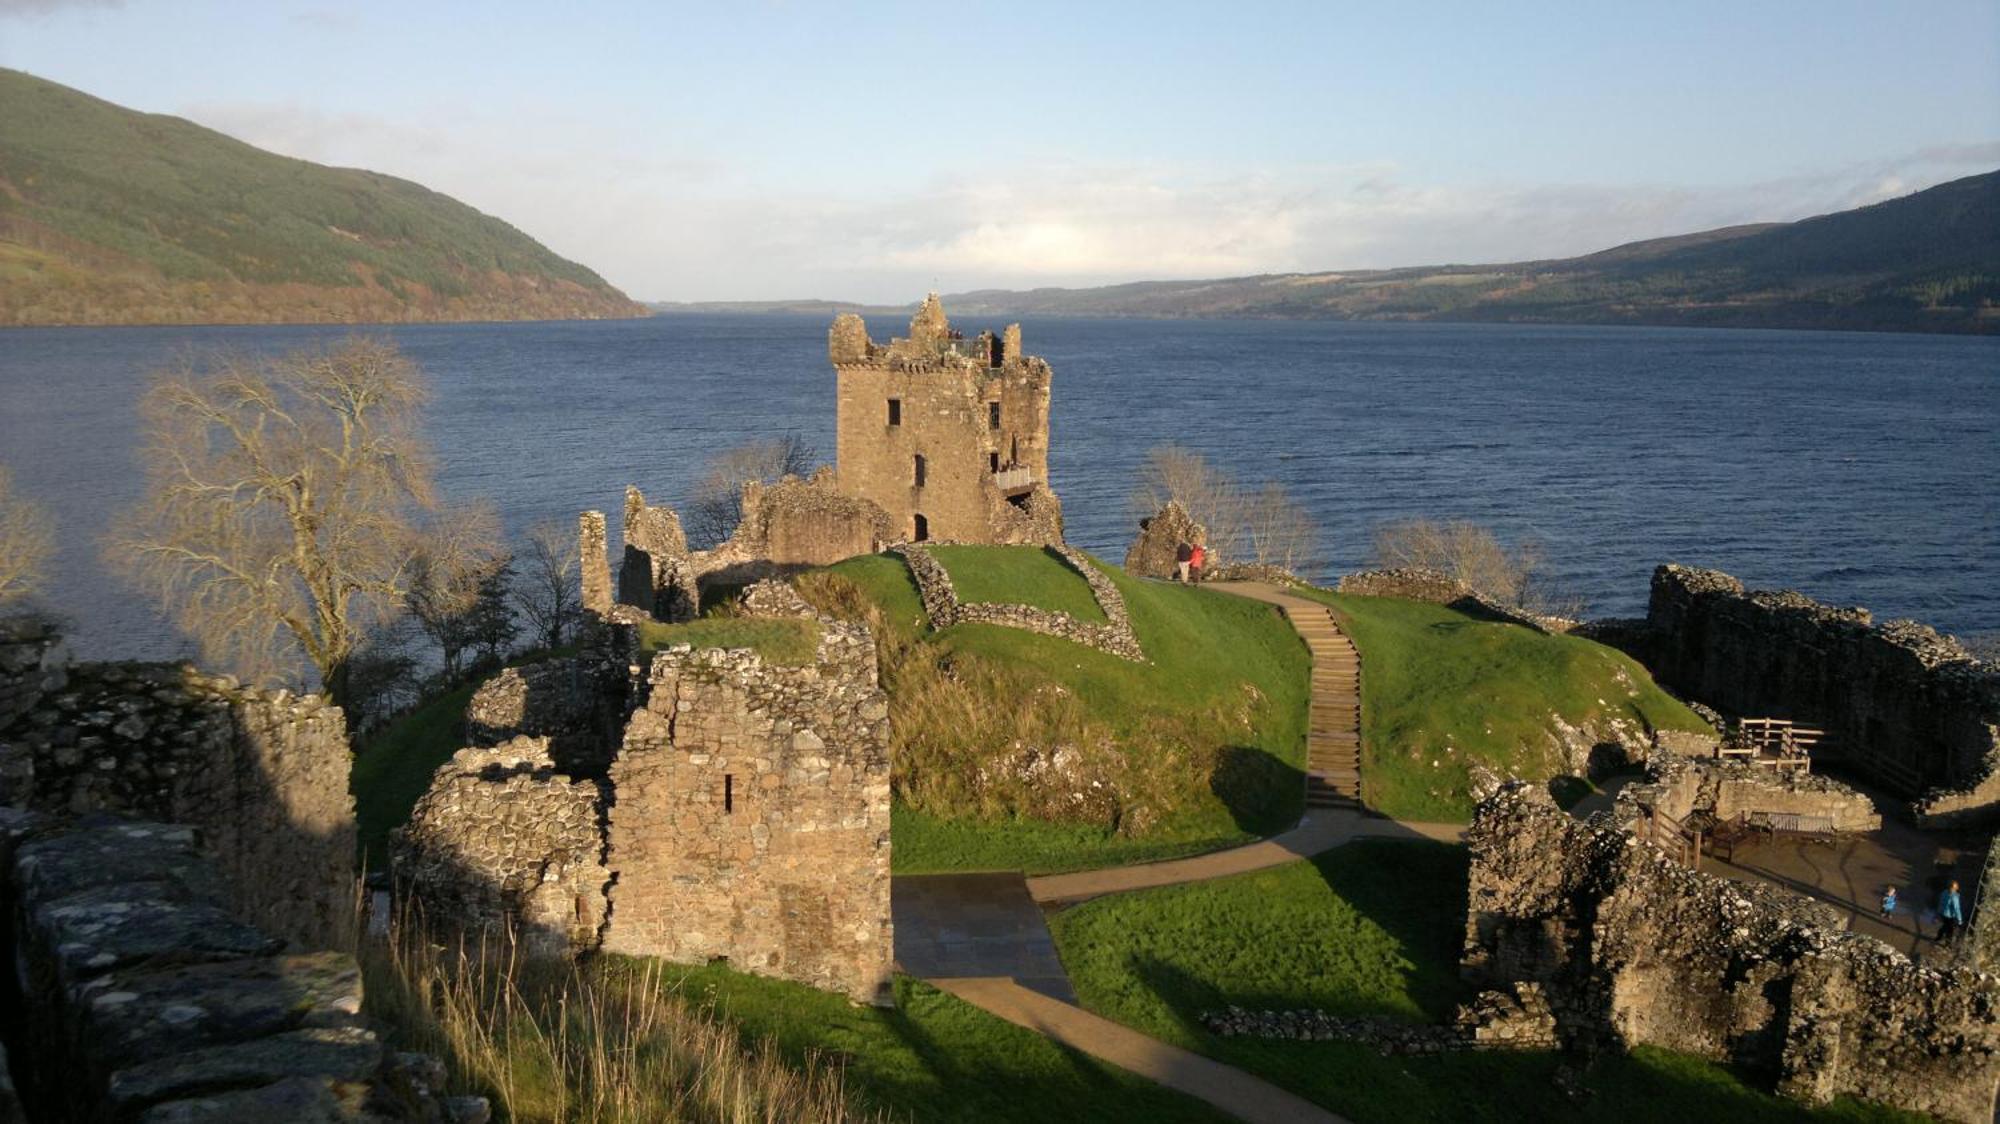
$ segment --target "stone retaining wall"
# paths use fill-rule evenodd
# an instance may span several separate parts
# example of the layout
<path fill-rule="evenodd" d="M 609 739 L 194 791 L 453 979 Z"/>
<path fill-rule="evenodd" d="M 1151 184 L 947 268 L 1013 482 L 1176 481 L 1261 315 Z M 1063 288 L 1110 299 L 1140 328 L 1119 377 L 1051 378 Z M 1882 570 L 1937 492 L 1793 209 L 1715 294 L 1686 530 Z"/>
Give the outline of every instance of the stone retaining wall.
<path fill-rule="evenodd" d="M 1719 572 L 1666 565 L 1654 573 L 1643 657 L 1662 683 L 1731 715 L 1784 717 L 1826 729 L 1830 754 L 1907 795 L 1918 795 L 1917 812 L 1927 827 L 2000 821 L 2000 670 L 1978 661 L 1953 640 L 1911 621 L 1876 624 L 1865 609 L 1832 609 L 1794 592 L 1747 592 L 1738 580 Z"/>
<path fill-rule="evenodd" d="M 602 777 L 620 737 L 625 712 L 626 661 L 591 653 L 503 669 L 480 685 L 469 701 L 466 713 L 466 739 L 473 746 L 497 745 L 522 736 L 547 739 L 556 767 L 570 774 Z"/>
<path fill-rule="evenodd" d="M 1131 626 L 1128 610 L 1115 584 L 1082 553 L 1066 545 L 1049 547 L 1085 580 L 1107 619 L 1104 623 L 1086 623 L 1065 612 L 1018 604 L 967 603 L 960 600 L 947 570 L 925 546 L 901 543 L 890 550 L 904 559 L 917 586 L 923 606 L 933 628 L 944 629 L 963 622 L 983 623 L 1025 630 L 1068 640 L 1135 662 L 1145 662 L 1145 654 Z"/>
<path fill-rule="evenodd" d="M 1341 577 L 1336 588 L 1337 592 L 1356 595 L 1390 597 L 1444 605 L 1472 615 L 1491 617 L 1549 633 L 1566 633 L 1579 627 L 1579 622 L 1565 618 L 1542 615 L 1496 601 L 1447 575 L 1431 570 L 1402 568 L 1361 571 Z"/>
<path fill-rule="evenodd" d="M 1965 902 L 1969 932 L 1964 942 L 1966 963 L 1979 971 L 2000 974 L 2000 836 L 1989 841 L 1986 857 L 1978 882 L 1977 898 Z"/>
<path fill-rule="evenodd" d="M 348 953 L 302 951 L 232 914 L 224 874 L 198 847 L 193 827 L 101 818 L 67 825 L 38 814 L 0 809 L 0 900 L 6 905 L 2 935 L 19 994 L 6 997 L 21 1019 L 15 1026 L 14 1075 L 29 1106 L 42 1119 L 104 1121 L 393 1120 L 483 1123 L 487 1105 L 476 1098 L 440 1099 L 433 1095 L 436 1060 L 390 1052 L 362 1015 L 362 971 Z"/>
<path fill-rule="evenodd" d="M 353 934 L 354 810 L 347 786 L 351 759 L 342 712 L 318 696 L 247 688 L 226 677 L 208 677 L 185 665 L 134 663 L 50 664 L 47 631 L 17 625 L 0 635 L 0 697 L 17 700 L 10 721 L 0 722 L 0 804 L 66 814 L 106 811 L 197 826 L 209 851 L 224 868 L 238 908 L 271 930 L 310 947 L 339 945 Z"/>
<path fill-rule="evenodd" d="M 1531 980 L 1544 986 L 1565 1045 L 1582 1049 L 1655 1045 L 1732 1063 L 1771 1077 L 1781 1093 L 1813 1104 L 1848 1095 L 1955 1120 L 1989 1124 L 2000 1082 L 2000 979 L 1963 969 L 1943 971 L 1917 965 L 1879 940 L 1841 931 L 1837 910 L 1770 887 L 1727 881 L 1686 870 L 1648 843 L 1575 821 L 1534 788 L 1515 782 L 1480 804 L 1468 836 L 1471 860 L 1464 972 L 1486 987 Z"/>

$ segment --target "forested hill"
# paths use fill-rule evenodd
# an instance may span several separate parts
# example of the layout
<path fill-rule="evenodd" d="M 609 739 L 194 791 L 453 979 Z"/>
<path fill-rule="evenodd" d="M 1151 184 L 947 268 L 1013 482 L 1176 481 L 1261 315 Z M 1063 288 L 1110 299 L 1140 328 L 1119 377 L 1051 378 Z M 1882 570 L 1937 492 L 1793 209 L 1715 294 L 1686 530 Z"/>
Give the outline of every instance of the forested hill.
<path fill-rule="evenodd" d="M 1457 265 L 1377 271 L 1272 275 L 1214 280 L 1149 282 L 1085 289 L 987 290 L 946 296 L 946 305 L 961 316 L 1042 314 L 1647 324 L 1983 332 L 2000 332 L 2000 171 L 1958 180 L 1880 204 L 1789 223 L 1752 225 L 1632 244 L 1578 258 L 1497 265 Z"/>
<path fill-rule="evenodd" d="M 646 312 L 587 268 L 562 258 L 510 225 L 415 183 L 361 170 L 328 167 L 269 153 L 181 119 L 132 111 L 21 72 L 0 68 L 0 324 L 86 324 L 498 320 L 628 317 Z"/>

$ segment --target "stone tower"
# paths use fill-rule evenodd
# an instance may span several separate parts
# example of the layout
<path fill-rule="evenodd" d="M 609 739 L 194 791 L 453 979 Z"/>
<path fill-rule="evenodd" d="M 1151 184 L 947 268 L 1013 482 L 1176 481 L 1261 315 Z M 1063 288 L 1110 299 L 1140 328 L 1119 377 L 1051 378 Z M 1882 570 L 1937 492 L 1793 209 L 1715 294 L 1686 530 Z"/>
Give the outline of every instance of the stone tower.
<path fill-rule="evenodd" d="M 983 543 L 1060 543 L 1061 508 L 1047 480 L 1051 369 L 1043 359 L 1022 354 L 1019 325 L 968 339 L 952 329 L 936 294 L 930 294 L 912 319 L 909 336 L 879 346 L 871 340 L 859 315 L 841 314 L 829 332 L 829 356 L 837 376 L 837 482 L 842 493 L 874 502 L 888 514 L 893 534 L 902 540 Z"/>

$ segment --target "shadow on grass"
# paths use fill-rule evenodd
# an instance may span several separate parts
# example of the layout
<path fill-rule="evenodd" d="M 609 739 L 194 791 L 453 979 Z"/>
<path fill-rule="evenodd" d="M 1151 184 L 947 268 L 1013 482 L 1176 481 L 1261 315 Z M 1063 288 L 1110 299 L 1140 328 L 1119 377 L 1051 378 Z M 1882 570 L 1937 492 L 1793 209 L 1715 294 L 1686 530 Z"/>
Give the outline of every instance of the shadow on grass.
<path fill-rule="evenodd" d="M 1466 990 L 1458 975 L 1458 958 L 1463 944 L 1469 865 L 1464 845 L 1412 840 L 1359 840 L 1315 857 L 1312 862 L 1330 889 L 1398 941 L 1411 966 L 1409 996 L 1433 1019 L 1449 1019 Z"/>
<path fill-rule="evenodd" d="M 1210 790 L 1226 808 L 1238 830 L 1258 835 L 1271 834 L 1292 827 L 1304 810 L 1304 772 L 1257 747 L 1226 746 L 1219 749 L 1217 762 L 1209 780 Z"/>

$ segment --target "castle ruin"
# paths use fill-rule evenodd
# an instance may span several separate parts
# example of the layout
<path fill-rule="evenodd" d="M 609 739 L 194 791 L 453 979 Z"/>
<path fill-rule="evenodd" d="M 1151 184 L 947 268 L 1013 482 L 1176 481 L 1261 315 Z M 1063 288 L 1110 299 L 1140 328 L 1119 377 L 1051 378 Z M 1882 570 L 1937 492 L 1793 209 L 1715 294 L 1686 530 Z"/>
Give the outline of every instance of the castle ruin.
<path fill-rule="evenodd" d="M 1044 360 L 1024 354 L 1019 324 L 969 339 L 951 328 L 937 295 L 930 293 L 911 321 L 909 336 L 875 344 L 860 316 L 848 312 L 835 319 L 829 334 L 829 356 L 837 376 L 837 483 L 842 492 L 880 506 L 901 541 L 1053 544 L 1061 541 L 1060 505 L 1047 480 L 1052 371 Z"/>

